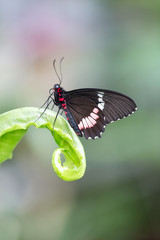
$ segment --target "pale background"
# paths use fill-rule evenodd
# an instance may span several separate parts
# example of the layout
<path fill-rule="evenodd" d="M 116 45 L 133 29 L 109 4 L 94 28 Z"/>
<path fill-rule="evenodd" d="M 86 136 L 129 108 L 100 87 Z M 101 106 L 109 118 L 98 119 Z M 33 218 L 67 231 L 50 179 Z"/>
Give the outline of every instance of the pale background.
<path fill-rule="evenodd" d="M 48 90 L 58 81 L 53 69 L 52 62 L 55 57 L 58 61 L 64 56 L 63 67 L 63 87 L 67 90 L 84 87 L 94 87 L 112 89 L 128 95 L 134 99 L 138 106 L 138 111 L 130 117 L 109 125 L 102 138 L 95 141 L 82 140 L 85 149 L 87 162 L 87 169 L 84 177 L 79 181 L 67 183 L 58 178 L 52 169 L 51 160 L 52 153 L 57 146 L 48 131 L 31 127 L 26 135 L 14 151 L 13 159 L 3 163 L 0 168 L 0 239 L 5 240 L 97 240 L 156 240 L 160 239 L 160 96 L 160 2 L 155 0 L 149 1 L 104 0 L 100 1 L 82 0 L 66 0 L 42 1 L 20 0 L 8 1 L 0 0 L 0 112 L 2 113 L 16 108 L 33 106 L 40 107 L 48 96 Z"/>

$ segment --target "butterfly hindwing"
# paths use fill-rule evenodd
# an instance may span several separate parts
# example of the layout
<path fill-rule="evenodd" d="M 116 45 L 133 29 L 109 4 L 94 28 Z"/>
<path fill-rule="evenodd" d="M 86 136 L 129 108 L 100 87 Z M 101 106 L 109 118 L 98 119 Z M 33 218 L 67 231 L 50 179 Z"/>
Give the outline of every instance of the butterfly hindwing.
<path fill-rule="evenodd" d="M 94 101 L 92 101 L 88 98 L 83 96 L 75 96 L 69 100 L 67 99 L 66 101 L 67 107 L 74 119 L 78 127 L 82 132 L 83 133 L 85 138 L 87 139 L 90 138 L 94 139 L 96 136 L 98 137 L 102 136 L 99 134 L 104 131 L 105 121 L 105 117 L 102 111 L 98 108 Z"/>
<path fill-rule="evenodd" d="M 117 92 L 107 90 L 99 89 L 77 89 L 69 92 L 65 92 L 65 96 L 67 108 L 71 115 L 73 122 L 74 120 L 76 125 L 83 134 L 86 139 L 92 138 L 93 139 L 97 137 L 101 137 L 102 131 L 103 133 L 105 129 L 105 125 L 117 120 L 125 117 L 133 113 L 136 109 L 136 105 L 134 101 L 129 97 Z"/>

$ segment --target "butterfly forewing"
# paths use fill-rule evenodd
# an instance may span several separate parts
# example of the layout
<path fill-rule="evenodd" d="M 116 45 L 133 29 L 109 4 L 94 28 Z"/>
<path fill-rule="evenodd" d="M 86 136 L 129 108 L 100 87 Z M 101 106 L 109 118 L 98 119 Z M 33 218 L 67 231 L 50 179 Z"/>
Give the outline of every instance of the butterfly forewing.
<path fill-rule="evenodd" d="M 130 98 L 120 93 L 108 90 L 98 89 L 77 89 L 69 92 L 65 92 L 65 96 L 67 108 L 73 118 L 79 129 L 84 135 L 86 139 L 92 138 L 93 139 L 97 137 L 101 137 L 101 133 L 105 131 L 105 125 L 117 120 L 125 117 L 133 113 L 136 109 L 136 105 L 134 101 Z"/>

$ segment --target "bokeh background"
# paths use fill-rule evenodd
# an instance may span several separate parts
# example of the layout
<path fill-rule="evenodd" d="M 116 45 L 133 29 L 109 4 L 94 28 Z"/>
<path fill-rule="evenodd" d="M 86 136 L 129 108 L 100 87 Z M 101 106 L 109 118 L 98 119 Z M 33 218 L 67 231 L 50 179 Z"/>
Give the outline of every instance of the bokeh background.
<path fill-rule="evenodd" d="M 130 117 L 114 123 L 108 126 L 102 138 L 95 141 L 82 140 L 86 152 L 87 168 L 85 175 L 81 180 L 73 182 L 65 182 L 58 178 L 52 169 L 51 160 L 52 153 L 57 147 L 48 131 L 31 127 L 26 135 L 14 151 L 13 159 L 3 163 L 0 168 L 0 240 L 7 240 L 83 240 L 160 240 L 160 2 L 156 0 L 149 1 L 103 0 L 99 1 L 83 0 L 56 0 L 52 1 L 24 0 L 5 1 L 0 0 L 0 113 L 14 109 L 27 106 L 40 107 L 48 96 L 48 91 L 58 80 L 54 72 L 52 63 L 55 58 L 59 61 L 61 57 L 65 57 L 63 64 L 63 87 L 67 90 L 84 87 L 95 87 L 112 89 L 128 95 L 134 99 L 138 106 L 138 111 Z"/>

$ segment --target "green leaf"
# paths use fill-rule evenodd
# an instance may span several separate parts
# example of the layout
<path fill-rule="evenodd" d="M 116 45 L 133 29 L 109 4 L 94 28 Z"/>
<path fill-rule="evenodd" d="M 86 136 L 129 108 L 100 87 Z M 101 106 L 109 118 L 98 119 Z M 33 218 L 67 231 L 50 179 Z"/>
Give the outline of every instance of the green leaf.
<path fill-rule="evenodd" d="M 60 148 L 54 151 L 52 158 L 52 163 L 54 170 L 59 177 L 66 181 L 73 181 L 81 178 L 84 174 L 86 166 L 85 155 L 83 147 L 79 139 L 73 130 L 68 123 L 63 117 L 59 115 L 56 121 L 53 134 L 53 124 L 56 114 L 56 113 L 50 110 L 46 110 L 44 114 L 38 119 L 43 110 L 44 109 L 32 108 L 27 107 L 13 110 L 0 115 L 0 163 L 1 163 L 8 159 L 12 158 L 12 152 L 16 146 L 28 130 L 29 126 L 33 125 L 37 128 L 45 128 L 49 130 L 53 136 L 56 142 Z M 63 164 L 61 161 L 60 154 L 63 154 L 65 158 L 65 162 Z M 36 121 L 34 120 L 39 119 Z"/>

